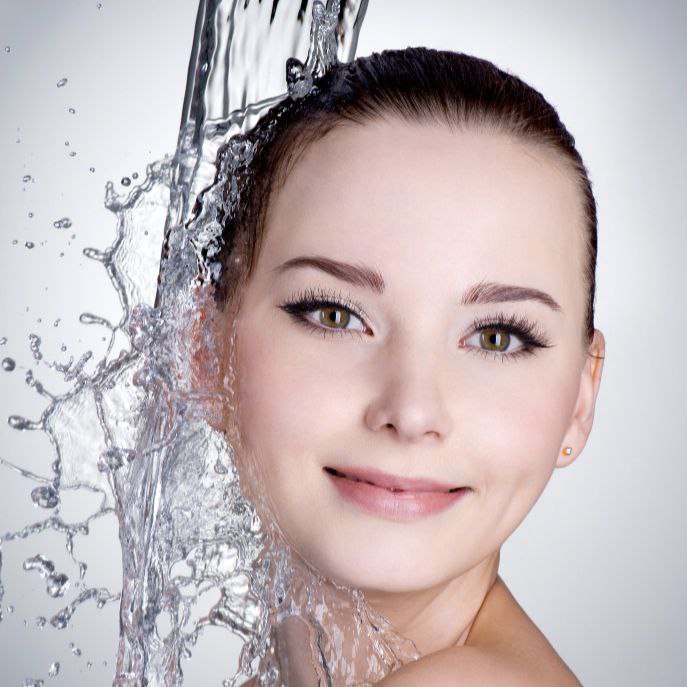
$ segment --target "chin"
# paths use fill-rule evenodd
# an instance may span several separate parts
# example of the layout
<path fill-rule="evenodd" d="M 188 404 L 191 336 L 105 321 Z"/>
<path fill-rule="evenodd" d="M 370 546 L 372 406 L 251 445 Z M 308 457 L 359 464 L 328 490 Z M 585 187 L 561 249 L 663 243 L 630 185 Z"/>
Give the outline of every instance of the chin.
<path fill-rule="evenodd" d="M 349 550 L 338 552 L 329 547 L 323 551 L 308 550 L 304 557 L 308 564 L 324 576 L 338 584 L 364 591 L 386 593 L 409 593 L 431 588 L 446 581 L 457 574 L 446 562 L 433 560 L 426 555 L 413 553 L 408 547 L 398 549 L 392 552 L 387 552 L 382 548 L 376 546 L 376 552 L 367 552 L 359 550 L 355 552 Z"/>

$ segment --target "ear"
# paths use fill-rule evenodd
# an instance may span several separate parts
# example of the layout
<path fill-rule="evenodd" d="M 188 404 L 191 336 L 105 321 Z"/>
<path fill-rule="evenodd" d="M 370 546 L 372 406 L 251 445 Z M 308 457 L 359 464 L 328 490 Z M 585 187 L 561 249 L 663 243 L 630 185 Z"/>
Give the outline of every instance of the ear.
<path fill-rule="evenodd" d="M 605 354 L 605 338 L 600 330 L 595 329 L 593 338 L 587 350 L 587 358 L 581 373 L 580 386 L 572 417 L 560 449 L 556 467 L 565 467 L 574 461 L 580 454 L 586 443 L 592 428 L 596 402 L 599 390 Z M 567 446 L 573 450 L 569 455 L 565 455 L 563 451 Z"/>

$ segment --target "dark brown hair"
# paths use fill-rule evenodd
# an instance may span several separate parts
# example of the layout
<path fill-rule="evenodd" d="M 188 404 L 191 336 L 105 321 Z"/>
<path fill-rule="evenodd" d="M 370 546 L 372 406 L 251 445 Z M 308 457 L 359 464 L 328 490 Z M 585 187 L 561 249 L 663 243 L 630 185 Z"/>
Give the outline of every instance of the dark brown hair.
<path fill-rule="evenodd" d="M 216 297 L 222 304 L 231 297 L 236 286 L 235 271 L 230 269 L 229 260 L 240 254 L 243 278 L 250 276 L 260 250 L 270 198 L 282 186 L 289 171 L 302 152 L 336 126 L 349 122 L 360 124 L 392 115 L 412 123 L 441 123 L 453 128 L 475 127 L 502 133 L 547 149 L 568 165 L 579 187 L 585 226 L 586 259 L 583 274 L 587 296 L 585 323 L 586 341 L 591 342 L 594 330 L 595 273 L 597 252 L 597 225 L 596 206 L 587 171 L 571 135 L 560 120 L 556 111 L 540 93 L 517 77 L 500 69 L 488 61 L 460 53 L 417 47 L 382 52 L 337 65 L 316 81 L 309 93 L 301 99 L 286 99 L 270 110 L 246 137 L 252 146 L 252 159 L 239 179 L 240 193 L 230 215 L 222 219 L 224 244 L 220 258 L 223 266 L 217 285 Z"/>

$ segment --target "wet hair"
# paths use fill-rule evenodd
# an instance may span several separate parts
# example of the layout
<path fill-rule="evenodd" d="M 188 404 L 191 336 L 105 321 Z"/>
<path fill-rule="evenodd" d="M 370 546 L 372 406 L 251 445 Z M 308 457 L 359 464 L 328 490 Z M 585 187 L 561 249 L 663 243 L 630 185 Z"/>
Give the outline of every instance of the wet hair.
<path fill-rule="evenodd" d="M 597 254 L 597 223 L 596 206 L 588 174 L 573 138 L 561 121 L 556 111 L 539 92 L 514 75 L 507 73 L 488 61 L 461 53 L 411 46 L 402 50 L 388 50 L 336 65 L 322 77 L 316 79 L 310 92 L 301 99 L 286 99 L 271 109 L 246 136 L 255 145 L 247 172 L 240 180 L 240 196 L 231 216 L 223 221 L 223 248 L 219 259 L 223 266 L 216 288 L 216 298 L 222 304 L 233 296 L 237 279 L 228 262 L 239 255 L 244 280 L 252 273 L 264 235 L 267 212 L 271 197 L 282 187 L 290 170 L 306 148 L 337 126 L 348 123 L 362 124 L 392 116 L 410 123 L 440 123 L 456 129 L 469 128 L 504 134 L 547 149 L 567 165 L 580 191 L 586 257 L 583 269 L 584 286 L 587 294 L 585 320 L 586 343 L 591 343 L 594 331 L 595 274 Z"/>

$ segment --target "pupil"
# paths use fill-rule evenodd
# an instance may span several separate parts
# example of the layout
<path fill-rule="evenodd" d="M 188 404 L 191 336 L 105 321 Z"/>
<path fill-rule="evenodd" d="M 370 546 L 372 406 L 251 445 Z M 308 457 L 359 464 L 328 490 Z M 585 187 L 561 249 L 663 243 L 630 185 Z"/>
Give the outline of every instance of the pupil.
<path fill-rule="evenodd" d="M 489 350 L 502 352 L 507 349 L 510 341 L 510 334 L 501 330 L 489 329 L 483 331 L 481 335 L 481 342 L 484 348 Z"/>
<path fill-rule="evenodd" d="M 348 313 L 339 308 L 329 306 L 322 309 L 321 321 L 325 324 L 333 325 L 336 328 L 345 328 L 350 318 Z"/>

